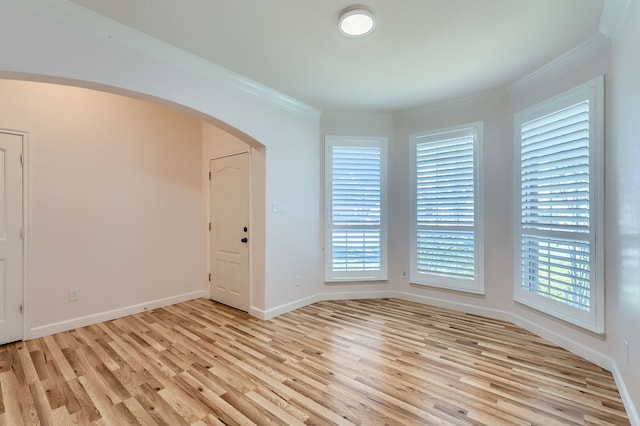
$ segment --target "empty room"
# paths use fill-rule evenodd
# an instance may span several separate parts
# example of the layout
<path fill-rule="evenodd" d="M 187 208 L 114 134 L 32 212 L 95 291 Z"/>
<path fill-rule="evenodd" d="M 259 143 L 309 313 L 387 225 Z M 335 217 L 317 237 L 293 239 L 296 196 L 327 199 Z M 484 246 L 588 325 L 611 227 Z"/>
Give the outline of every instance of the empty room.
<path fill-rule="evenodd" d="M 640 0 L 271 1 L 241 0 L 0 0 L 0 349 L 0 424 L 398 425 L 640 425 L 640 75 Z"/>

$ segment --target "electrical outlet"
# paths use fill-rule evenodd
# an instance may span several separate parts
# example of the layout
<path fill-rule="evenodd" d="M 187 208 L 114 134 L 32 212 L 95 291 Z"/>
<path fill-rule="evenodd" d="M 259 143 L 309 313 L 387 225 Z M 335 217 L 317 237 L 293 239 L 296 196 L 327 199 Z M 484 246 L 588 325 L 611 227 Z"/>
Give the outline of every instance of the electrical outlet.
<path fill-rule="evenodd" d="M 301 281 L 301 277 L 300 275 L 296 275 L 295 278 L 295 286 L 298 287 L 301 285 L 302 279 Z"/>
<path fill-rule="evenodd" d="M 69 290 L 69 301 L 73 301 L 72 302 L 80 300 L 79 299 L 79 289 L 77 288 L 72 288 L 70 289 Z"/>
<path fill-rule="evenodd" d="M 403 270 L 402 273 L 402 279 L 408 279 L 408 275 L 406 270 Z"/>

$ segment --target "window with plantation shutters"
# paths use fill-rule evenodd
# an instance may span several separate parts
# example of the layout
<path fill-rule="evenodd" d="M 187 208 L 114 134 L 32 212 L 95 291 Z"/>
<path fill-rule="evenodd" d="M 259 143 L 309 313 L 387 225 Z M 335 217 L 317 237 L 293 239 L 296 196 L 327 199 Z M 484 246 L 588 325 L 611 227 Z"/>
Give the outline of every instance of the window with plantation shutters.
<path fill-rule="evenodd" d="M 411 135 L 412 155 L 412 182 L 413 208 L 411 254 L 412 265 L 411 278 L 413 282 L 473 292 L 483 292 L 482 255 L 482 241 L 479 190 L 479 165 L 482 131 L 482 123 L 431 132 Z"/>
<path fill-rule="evenodd" d="M 601 227 L 601 206 L 599 195 L 601 191 L 602 109 L 602 79 L 597 79 L 567 93 L 517 114 L 516 119 L 516 138 L 519 146 L 517 198 L 519 205 L 517 211 L 518 233 L 517 237 L 518 255 L 516 260 L 517 284 L 515 291 L 516 300 L 593 331 L 602 332 L 604 327 L 601 255 L 598 238 Z"/>
<path fill-rule="evenodd" d="M 387 279 L 386 228 L 386 140 L 382 138 L 362 138 L 326 136 L 326 220 L 327 224 L 325 254 L 326 261 L 325 274 L 326 281 L 362 281 Z"/>

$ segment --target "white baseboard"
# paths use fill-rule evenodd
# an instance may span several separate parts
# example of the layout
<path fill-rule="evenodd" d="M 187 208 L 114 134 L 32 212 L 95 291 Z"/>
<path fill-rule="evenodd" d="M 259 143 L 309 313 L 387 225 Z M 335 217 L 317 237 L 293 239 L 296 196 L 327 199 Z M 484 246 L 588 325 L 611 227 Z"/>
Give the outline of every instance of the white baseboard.
<path fill-rule="evenodd" d="M 392 297 L 408 301 L 430 305 L 436 307 L 464 312 L 465 313 L 477 315 L 500 320 L 512 322 L 512 318 L 511 314 L 505 311 L 483 307 L 466 303 L 452 301 L 444 299 L 418 295 L 410 293 L 396 292 Z"/>
<path fill-rule="evenodd" d="M 293 301 L 268 310 L 263 310 L 253 307 L 249 308 L 249 314 L 263 320 L 268 320 L 291 311 L 295 310 L 314 303 L 320 300 L 317 296 L 312 296 Z"/>
<path fill-rule="evenodd" d="M 251 306 L 248 311 L 249 315 L 262 320 L 267 320 L 271 318 L 267 318 L 264 310 Z"/>
<path fill-rule="evenodd" d="M 253 315 L 253 311 L 259 314 L 255 316 L 264 320 L 268 320 L 283 314 L 320 301 L 335 300 L 370 299 L 378 299 L 383 298 L 396 297 L 394 292 L 386 291 L 358 291 L 356 292 L 347 292 L 321 293 L 311 296 L 293 301 L 264 311 L 252 308 L 249 313 Z"/>
<path fill-rule="evenodd" d="M 611 371 L 612 373 L 622 400 L 624 404 L 629 419 L 632 426 L 640 426 L 640 415 L 629 393 L 624 380 L 619 370 L 617 363 L 613 362 L 613 367 Z"/>
<path fill-rule="evenodd" d="M 571 352 L 580 356 L 606 370 L 612 371 L 613 366 L 613 362 L 611 358 L 583 344 L 559 334 L 552 330 L 541 326 L 529 320 L 514 314 L 512 314 L 511 322 L 549 341 Z"/>
<path fill-rule="evenodd" d="M 503 311 L 480 307 L 474 305 L 451 301 L 443 299 L 429 297 L 408 293 L 393 291 L 353 291 L 351 292 L 344 292 L 322 293 L 294 301 L 263 311 L 252 308 L 249 313 L 263 319 L 269 319 L 320 301 L 339 300 L 374 299 L 393 298 L 445 308 L 507 321 L 512 321 L 512 315 Z"/>
<path fill-rule="evenodd" d="M 86 326 L 127 316 L 148 310 L 159 308 L 207 296 L 207 291 L 201 290 L 161 299 L 157 299 L 142 303 L 99 313 L 36 327 L 30 329 L 26 340 L 37 338 Z"/>

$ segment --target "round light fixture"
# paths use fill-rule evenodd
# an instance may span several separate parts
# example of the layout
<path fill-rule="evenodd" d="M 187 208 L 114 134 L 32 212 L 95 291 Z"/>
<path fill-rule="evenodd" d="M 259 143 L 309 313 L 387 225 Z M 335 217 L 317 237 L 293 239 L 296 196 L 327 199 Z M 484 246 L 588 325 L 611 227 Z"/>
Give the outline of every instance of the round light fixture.
<path fill-rule="evenodd" d="M 339 29 L 344 34 L 351 37 L 359 37 L 364 36 L 372 32 L 375 27 L 375 18 L 372 12 L 360 7 L 352 7 L 346 9 L 341 12 L 339 20 Z"/>

